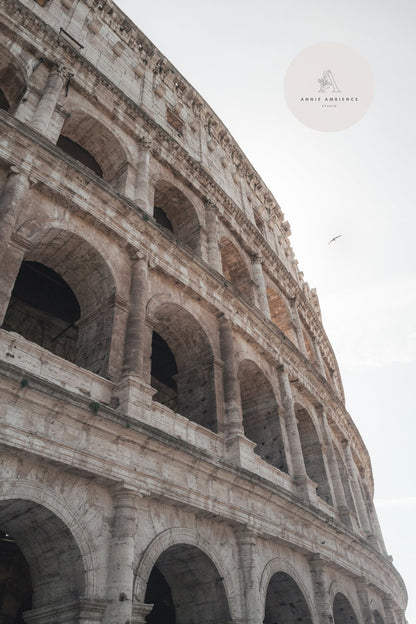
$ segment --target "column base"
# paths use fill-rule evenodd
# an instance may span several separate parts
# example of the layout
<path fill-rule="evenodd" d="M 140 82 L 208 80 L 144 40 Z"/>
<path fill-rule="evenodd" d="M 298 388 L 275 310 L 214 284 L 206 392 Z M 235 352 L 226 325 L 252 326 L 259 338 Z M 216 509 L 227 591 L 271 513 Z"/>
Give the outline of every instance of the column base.
<path fill-rule="evenodd" d="M 255 443 L 247 439 L 242 433 L 237 432 L 232 434 L 228 434 L 225 439 L 226 449 L 226 457 L 235 465 L 250 470 L 252 469 L 255 460 L 254 453 Z"/>
<path fill-rule="evenodd" d="M 133 375 L 129 375 L 122 378 L 117 387 L 116 392 L 116 396 L 119 402 L 118 412 L 126 416 L 141 420 L 142 416 L 144 410 L 149 410 L 152 404 L 152 397 L 157 391 L 143 381 L 140 377 Z"/>

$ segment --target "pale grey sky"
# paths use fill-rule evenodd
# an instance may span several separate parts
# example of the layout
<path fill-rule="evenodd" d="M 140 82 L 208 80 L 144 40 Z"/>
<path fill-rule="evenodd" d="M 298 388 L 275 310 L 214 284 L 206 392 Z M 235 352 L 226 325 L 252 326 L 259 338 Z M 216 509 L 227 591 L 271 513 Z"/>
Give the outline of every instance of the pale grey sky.
<path fill-rule="evenodd" d="M 364 439 L 372 459 L 376 490 L 376 504 L 387 547 L 406 583 L 409 593 L 408 622 L 416 624 L 416 549 L 415 544 L 416 508 L 416 466 L 414 444 L 416 437 L 416 411 L 414 398 L 416 350 L 416 259 L 414 237 L 416 232 L 414 171 L 416 144 L 415 98 L 416 94 L 416 4 L 410 0 L 316 0 L 270 1 L 213 0 L 209 3 L 198 3 L 193 0 L 159 0 L 139 4 L 131 0 L 118 0 L 118 4 L 203 96 L 226 125 L 278 200 L 292 228 L 292 245 L 309 285 L 318 289 L 325 327 L 339 362 L 349 410 Z M 306 128 L 288 111 L 283 94 L 284 75 L 291 60 L 308 45 L 329 41 L 343 43 L 357 50 L 368 62 L 374 74 L 375 96 L 368 114 L 357 124 L 342 132 L 325 133 Z M 328 247 L 328 241 L 339 233 L 343 236 Z"/>

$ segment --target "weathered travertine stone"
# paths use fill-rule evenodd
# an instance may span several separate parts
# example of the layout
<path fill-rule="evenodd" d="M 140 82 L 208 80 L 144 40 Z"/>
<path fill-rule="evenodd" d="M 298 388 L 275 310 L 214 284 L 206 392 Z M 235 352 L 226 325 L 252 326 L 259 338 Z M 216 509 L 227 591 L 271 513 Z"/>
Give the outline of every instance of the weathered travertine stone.
<path fill-rule="evenodd" d="M 290 243 L 290 227 L 279 206 L 226 128 L 197 92 L 111 0 L 74 2 L 65 0 L 0 0 L 0 320 L 0 622 L 49 624 L 405 624 L 406 589 L 386 552 L 372 501 L 374 490 L 369 454 L 346 409 L 339 367 L 322 325 L 316 292 L 305 283 Z"/>

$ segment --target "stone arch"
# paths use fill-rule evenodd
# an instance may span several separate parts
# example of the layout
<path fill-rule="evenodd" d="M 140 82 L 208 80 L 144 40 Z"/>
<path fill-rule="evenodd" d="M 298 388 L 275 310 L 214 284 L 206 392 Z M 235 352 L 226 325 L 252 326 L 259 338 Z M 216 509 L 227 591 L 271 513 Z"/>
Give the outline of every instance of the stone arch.
<path fill-rule="evenodd" d="M 264 597 L 264 616 L 263 620 L 264 624 L 272 624 L 275 622 L 285 622 L 285 624 L 296 624 L 301 621 L 305 624 L 313 624 L 313 608 L 309 601 L 309 597 L 310 593 L 305 586 L 300 576 L 293 567 L 282 561 L 280 557 L 270 561 L 265 568 L 260 584 L 261 596 Z"/>
<path fill-rule="evenodd" d="M 19 65 L 18 61 L 4 46 L 0 45 L 0 108 L 11 113 L 12 113 L 26 89 L 26 77 L 25 73 Z"/>
<path fill-rule="evenodd" d="M 318 434 L 317 429 L 309 413 L 303 406 L 296 404 L 295 407 L 299 433 L 306 471 L 308 475 L 317 485 L 317 493 L 323 500 L 332 505 L 332 498 L 322 452 L 322 444 Z"/>
<path fill-rule="evenodd" d="M 251 273 L 243 256 L 234 243 L 225 236 L 220 239 L 219 246 L 221 256 L 223 276 L 230 282 L 252 303 L 254 303 L 253 288 Z"/>
<path fill-rule="evenodd" d="M 301 593 L 304 597 L 308 607 L 309 612 L 313 615 L 315 613 L 313 601 L 311 598 L 311 589 L 306 585 L 304 574 L 296 568 L 293 564 L 282 557 L 278 556 L 270 560 L 265 566 L 260 579 L 259 586 L 260 596 L 263 604 L 265 605 L 266 601 L 266 596 L 269 585 L 272 578 L 276 573 L 283 573 L 292 578 L 294 582 L 298 586 Z"/>
<path fill-rule="evenodd" d="M 192 421 L 213 431 L 217 431 L 216 399 L 214 375 L 214 361 L 213 350 L 207 334 L 196 318 L 182 306 L 171 300 L 154 298 L 148 309 L 148 322 L 153 331 L 151 355 L 151 382 L 157 392 L 153 399 L 164 404 Z"/>
<path fill-rule="evenodd" d="M 57 144 L 62 150 L 114 186 L 118 188 L 122 172 L 128 160 L 127 151 L 117 136 L 104 124 L 91 114 L 76 108 L 65 121 Z"/>
<path fill-rule="evenodd" d="M 25 255 L 10 301 L 4 324 L 5 328 L 20 333 L 27 338 L 91 371 L 101 375 L 107 375 L 113 324 L 115 286 L 113 276 L 107 263 L 98 251 L 86 240 L 69 230 L 51 227 L 33 233 L 31 241 L 32 245 Z M 51 305 L 50 299 L 54 296 L 64 296 L 64 288 L 71 292 L 79 307 L 79 319 L 69 318 L 57 310 L 56 302 Z M 31 276 L 35 275 L 41 285 L 41 292 L 32 294 L 24 289 Z M 51 291 L 52 286 L 60 280 L 60 289 Z"/>
<path fill-rule="evenodd" d="M 373 614 L 375 624 L 384 624 L 384 620 L 379 611 L 374 609 Z"/>
<path fill-rule="evenodd" d="M 228 613 L 221 614 L 229 616 L 217 621 L 235 620 L 239 617 L 238 600 L 238 590 L 233 577 L 224 566 L 223 559 L 212 544 L 203 538 L 200 533 L 193 529 L 178 527 L 166 530 L 154 538 L 143 553 L 138 564 L 134 582 L 134 596 L 136 601 L 144 603 L 146 595 L 147 585 L 153 569 L 161 559 L 165 553 L 173 554 L 173 559 L 178 559 L 181 549 L 183 555 L 196 555 L 200 564 L 209 561 L 210 565 L 211 582 L 214 578 L 217 584 L 223 587 Z M 208 622 L 213 620 L 208 617 L 203 620 Z M 188 551 L 183 547 L 193 548 Z M 198 556 L 201 552 L 204 557 Z M 182 624 L 182 619 L 177 623 Z"/>
<path fill-rule="evenodd" d="M 245 359 L 239 362 L 238 370 L 243 418 L 243 426 L 246 437 L 257 444 L 254 451 L 264 460 L 282 471 L 287 472 L 287 467 L 277 401 L 272 387 L 266 376 L 252 360 Z"/>
<path fill-rule="evenodd" d="M 157 222 L 166 230 L 170 231 L 179 243 L 186 245 L 194 252 L 199 252 L 200 248 L 200 235 L 201 225 L 197 212 L 192 203 L 184 193 L 178 188 L 165 180 L 161 180 L 156 183 L 155 187 L 153 216 Z"/>
<path fill-rule="evenodd" d="M 289 306 L 283 297 L 276 289 L 269 285 L 266 289 L 270 312 L 271 316 L 271 320 L 285 335 L 288 338 L 296 345 L 296 336 L 291 317 Z"/>
<path fill-rule="evenodd" d="M 13 539 L 23 554 L 29 566 L 33 590 L 32 608 L 35 609 L 72 601 L 79 597 L 95 597 L 97 589 L 96 564 L 94 553 L 91 549 L 92 540 L 81 520 L 63 497 L 47 486 L 24 479 L 12 482 L 8 480 L 2 481 L 2 492 L 0 496 L 0 529 Z"/>
<path fill-rule="evenodd" d="M 358 624 L 358 620 L 350 602 L 343 593 L 339 592 L 335 595 L 333 602 L 333 612 L 334 624 Z"/>

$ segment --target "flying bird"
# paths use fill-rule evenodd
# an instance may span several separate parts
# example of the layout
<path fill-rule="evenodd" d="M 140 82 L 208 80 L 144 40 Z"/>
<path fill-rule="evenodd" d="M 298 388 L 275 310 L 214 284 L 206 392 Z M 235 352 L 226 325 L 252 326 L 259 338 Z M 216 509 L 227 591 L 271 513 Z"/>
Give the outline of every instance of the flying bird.
<path fill-rule="evenodd" d="M 343 235 L 338 235 L 336 236 L 329 241 L 328 245 L 335 241 L 337 239 Z"/>

